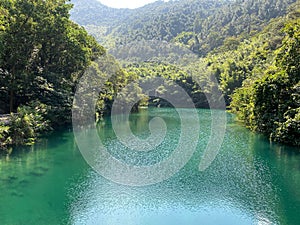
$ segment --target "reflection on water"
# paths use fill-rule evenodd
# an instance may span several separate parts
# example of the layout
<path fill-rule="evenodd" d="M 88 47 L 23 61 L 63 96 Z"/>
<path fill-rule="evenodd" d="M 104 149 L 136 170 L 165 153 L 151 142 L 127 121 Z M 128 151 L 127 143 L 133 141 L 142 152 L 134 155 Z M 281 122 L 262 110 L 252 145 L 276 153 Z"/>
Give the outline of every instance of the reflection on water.
<path fill-rule="evenodd" d="M 0 224 L 89 224 L 112 225 L 160 225 L 239 224 L 277 224 L 296 225 L 300 219 L 299 211 L 300 205 L 300 157 L 298 149 L 271 144 L 262 137 L 252 133 L 233 122 L 230 115 L 225 139 L 221 151 L 211 166 L 205 172 L 200 172 L 198 167 L 210 133 L 210 114 L 208 110 L 199 110 L 201 124 L 200 141 L 196 152 L 188 164 L 174 176 L 168 180 L 158 184 L 145 187 L 133 188 L 115 184 L 103 178 L 90 169 L 83 159 L 75 145 L 72 131 L 58 132 L 48 139 L 32 148 L 24 149 L 9 157 L 1 157 L 0 162 Z M 165 118 L 168 127 L 167 140 L 175 139 L 171 144 L 161 145 L 159 150 L 151 152 L 149 158 L 155 158 L 152 163 L 169 154 L 176 144 L 176 140 L 180 132 L 180 123 L 173 109 L 151 109 L 141 113 L 132 115 L 130 123 L 132 131 L 141 138 L 146 138 L 149 133 L 148 121 L 152 118 L 159 115 Z M 106 118 L 99 126 L 99 135 L 107 145 L 112 147 L 111 153 L 121 158 L 126 154 L 116 139 L 111 127 L 110 119 Z"/>

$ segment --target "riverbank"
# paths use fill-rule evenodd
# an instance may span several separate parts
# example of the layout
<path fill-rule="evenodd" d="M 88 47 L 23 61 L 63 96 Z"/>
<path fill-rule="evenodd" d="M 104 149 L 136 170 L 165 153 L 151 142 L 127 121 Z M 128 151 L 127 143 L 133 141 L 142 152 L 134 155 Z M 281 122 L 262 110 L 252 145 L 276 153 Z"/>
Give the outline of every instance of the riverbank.
<path fill-rule="evenodd" d="M 69 123 L 65 123 L 64 126 L 51 127 L 49 121 L 45 119 L 46 117 L 45 112 L 45 106 L 39 106 L 35 103 L 35 107 L 20 107 L 19 113 L 2 116 L 6 123 L 0 123 L 0 150 L 7 153 L 11 153 L 15 146 L 25 146 L 32 145 L 36 143 L 40 137 L 45 136 L 53 131 L 60 130 L 65 126 L 71 126 L 71 120 Z M 241 126 L 245 126 L 244 122 L 237 117 L 239 116 L 235 116 L 235 122 Z M 148 107 L 142 106 L 138 109 L 148 109 Z M 289 145 L 292 147 L 299 147 L 294 145 Z M 265 135 L 266 139 L 268 137 Z M 270 143 L 272 142 L 270 139 Z M 255 133 L 259 134 L 258 132 Z"/>

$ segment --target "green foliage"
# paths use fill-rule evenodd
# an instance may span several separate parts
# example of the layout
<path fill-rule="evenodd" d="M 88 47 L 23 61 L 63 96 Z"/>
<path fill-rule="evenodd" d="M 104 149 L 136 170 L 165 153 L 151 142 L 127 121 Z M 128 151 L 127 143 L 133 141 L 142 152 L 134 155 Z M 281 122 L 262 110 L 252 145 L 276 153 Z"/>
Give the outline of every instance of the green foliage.
<path fill-rule="evenodd" d="M 82 74 L 84 69 L 89 65 L 91 60 L 104 53 L 103 48 L 97 44 L 95 40 L 81 27 L 69 20 L 69 16 L 70 4 L 65 4 L 65 0 L 46 1 L 40 0 L 33 0 L 29 1 L 21 0 L 5 0 L 0 2 L 0 8 L 4 9 L 8 15 L 7 23 L 1 36 L 1 40 L 3 48 L 0 60 L 0 72 L 1 76 L 0 81 L 0 95 L 4 103 L 1 107 L 1 111 L 8 112 L 15 112 L 18 106 L 37 99 L 43 103 L 50 105 L 54 104 L 54 108 L 65 106 L 65 113 L 70 112 L 69 106 L 72 100 L 70 94 L 74 88 L 75 82 L 79 79 Z"/>
<path fill-rule="evenodd" d="M 253 37 L 251 41 L 245 41 L 240 43 L 240 45 L 233 50 L 224 51 L 228 46 L 221 47 L 218 52 L 208 55 L 207 59 L 209 63 L 208 67 L 213 71 L 215 77 L 219 80 L 220 84 L 220 88 L 224 94 L 227 104 L 228 104 L 232 101 L 231 96 L 237 88 L 241 87 L 244 81 L 250 82 L 255 77 L 259 77 L 261 73 L 267 66 L 272 61 L 273 57 L 269 54 L 272 50 L 267 50 L 268 43 L 262 44 L 263 37 L 257 36 L 258 37 Z"/>
<path fill-rule="evenodd" d="M 297 146 L 300 146 L 300 138 L 299 140 L 300 132 L 300 108 L 296 108 L 298 109 L 292 109 L 287 111 L 284 115 L 284 122 L 281 122 L 277 123 L 277 126 L 276 131 L 271 134 L 271 137 L 274 141 L 283 143 L 290 144 Z"/>
<path fill-rule="evenodd" d="M 136 77 L 137 82 L 139 86 L 145 86 L 146 84 L 150 84 L 146 86 L 156 86 L 153 82 L 153 78 L 161 77 L 166 82 L 163 84 L 157 84 L 157 89 L 150 90 L 150 92 L 157 93 L 161 95 L 167 95 L 171 99 L 176 99 L 180 102 L 185 103 L 186 99 L 179 100 L 184 96 L 178 96 L 177 90 L 174 90 L 173 86 L 176 84 L 183 88 L 193 101 L 196 107 L 200 107 L 205 108 L 209 107 L 207 100 L 204 94 L 200 90 L 199 84 L 188 74 L 187 70 L 183 70 L 186 68 L 180 68 L 174 65 L 162 63 L 154 62 L 145 62 L 138 64 L 129 64 L 125 67 L 125 71 L 132 77 Z M 149 105 L 162 106 L 169 106 L 171 104 L 160 98 L 155 97 L 151 97 L 148 101 Z"/>
<path fill-rule="evenodd" d="M 191 39 L 192 41 L 195 37 L 195 33 L 193 32 L 183 32 L 179 34 L 174 38 L 173 37 L 173 41 L 176 42 L 180 43 L 184 45 L 189 45 L 191 43 Z"/>
<path fill-rule="evenodd" d="M 83 1 L 79 0 L 72 0 L 75 6 L 72 12 L 72 19 L 82 25 L 85 25 L 92 34 L 107 47 L 111 47 L 128 44 L 134 41 L 145 40 L 151 40 L 178 41 L 197 54 L 204 56 L 211 51 L 222 45 L 227 38 L 234 38 L 239 35 L 243 38 L 247 38 L 260 31 L 269 23 L 271 19 L 282 16 L 287 12 L 288 8 L 295 0 L 268 0 L 264 1 L 252 0 L 243 1 L 237 0 L 232 1 L 214 0 L 191 0 L 169 1 L 168 2 L 160 1 L 147 5 L 141 8 L 132 10 L 126 9 L 111 9 L 94 0 Z M 99 31 L 103 34 L 99 36 Z"/>
<path fill-rule="evenodd" d="M 110 111 L 114 100 L 119 94 L 122 99 L 124 109 L 138 99 L 133 110 L 137 110 L 138 105 L 152 104 L 158 106 L 169 106 L 168 102 L 155 98 L 146 98 L 142 93 L 141 86 L 151 82 L 153 77 L 161 77 L 167 82 L 153 91 L 177 99 L 176 90 L 171 88 L 174 83 L 182 87 L 189 95 L 197 107 L 209 107 L 206 96 L 210 96 L 213 102 L 217 102 L 220 98 L 216 91 L 222 90 L 227 104 L 249 128 L 267 134 L 272 140 L 289 144 L 299 145 L 299 119 L 300 95 L 299 91 L 300 71 L 300 42 L 299 1 L 293 0 L 240 1 L 206 0 L 157 1 L 139 9 L 111 9 L 94 0 L 73 0 L 75 7 L 72 11 L 72 18 L 80 24 L 85 25 L 97 38 L 111 48 L 124 44 L 127 48 L 117 48 L 115 54 L 124 56 L 124 61 L 144 63 L 125 63 L 125 69 L 121 68 L 110 55 L 104 55 L 105 51 L 84 29 L 69 19 L 69 12 L 72 7 L 66 0 L 1 0 L 0 5 L 0 113 L 19 112 L 13 115 L 8 126 L 0 125 L 0 142 L 2 146 L 9 145 L 31 144 L 43 133 L 51 127 L 61 126 L 71 121 L 71 110 L 76 86 L 87 68 L 95 72 L 95 78 L 83 81 L 89 88 L 102 86 L 96 106 L 96 112 L 100 116 Z M 166 64 L 158 57 L 153 58 L 153 47 L 149 45 L 136 46 L 134 41 L 153 40 L 170 41 L 181 47 L 185 47 L 202 58 L 191 59 L 191 54 L 181 56 L 167 47 L 162 49 L 163 53 L 170 51 L 167 61 L 177 63 L 178 65 Z M 106 58 L 106 66 L 98 60 L 100 55 Z M 179 68 L 179 61 L 184 65 Z M 90 100 L 95 96 L 87 96 Z"/>
<path fill-rule="evenodd" d="M 233 112 L 237 113 L 239 119 L 244 121 L 248 127 L 270 136 L 273 140 L 286 143 L 297 144 L 298 126 L 297 115 L 295 111 L 299 106 L 297 87 L 299 80 L 300 63 L 299 40 L 299 10 L 299 1 L 290 0 L 244 1 L 206 1 L 184 0 L 182 1 L 156 2 L 140 9 L 120 11 L 118 18 L 114 18 L 111 22 L 96 20 L 96 23 L 83 16 L 79 18 L 77 13 L 73 14 L 73 18 L 77 21 L 92 28 L 93 34 L 97 34 L 98 39 L 107 43 L 109 47 L 123 45 L 127 46 L 134 41 L 150 40 L 171 41 L 187 48 L 205 58 L 200 58 L 197 62 L 193 62 L 181 69 L 162 63 L 158 57 L 152 60 L 159 63 L 149 63 L 129 64 L 125 69 L 130 76 L 140 78 L 140 84 L 144 83 L 151 78 L 157 76 L 174 81 L 186 90 L 198 107 L 207 107 L 206 95 L 212 94 L 219 89 L 223 92 L 226 102 Z M 130 49 L 125 55 L 130 58 L 130 55 L 138 56 L 131 51 L 139 51 L 147 55 L 152 51 L 146 47 L 143 49 Z M 171 90 L 161 87 L 154 91 L 173 94 Z M 150 99 L 150 103 L 164 105 L 161 99 Z M 94 1 L 89 0 L 89 4 L 104 7 Z M 87 6 L 79 5 L 77 9 L 88 10 Z M 100 36 L 97 32 L 97 26 L 102 31 Z M 212 79 L 218 79 L 219 87 Z M 192 76 L 183 71 L 192 72 Z M 124 54 L 119 51 L 117 55 Z M 78 1 L 75 1 L 75 9 Z M 201 90 L 197 83 L 201 84 Z"/>
<path fill-rule="evenodd" d="M 276 64 L 281 68 L 285 70 L 289 74 L 289 78 L 292 83 L 294 84 L 298 82 L 299 82 L 300 78 L 299 74 L 300 70 L 300 18 L 294 20 L 287 24 L 284 30 L 287 35 L 283 42 L 283 46 L 278 50 L 276 60 Z"/>
<path fill-rule="evenodd" d="M 254 88 L 254 107 L 255 125 L 255 129 L 263 133 L 267 134 L 271 134 L 276 128 L 276 122 L 280 121 L 286 111 L 288 106 L 285 101 L 288 101 L 290 92 L 287 88 L 288 88 L 288 83 L 289 81 L 288 76 L 284 71 L 280 71 L 274 74 L 267 74 L 260 80 L 255 83 Z"/>
<path fill-rule="evenodd" d="M 262 77 L 258 78 L 254 76 L 250 77 L 253 81 L 248 83 L 244 82 L 244 86 L 236 91 L 232 96 L 233 100 L 231 104 L 233 111 L 237 113 L 239 118 L 243 120 L 252 129 L 265 134 L 275 141 L 299 146 L 300 142 L 300 122 L 299 117 L 300 97 L 299 84 L 300 78 L 300 56 L 299 58 L 300 46 L 299 44 L 300 40 L 300 20 L 296 19 L 288 22 L 283 30 L 286 34 L 281 45 L 276 51 L 271 52 L 274 59 L 275 65 L 270 65 L 266 72 L 264 72 Z"/>
<path fill-rule="evenodd" d="M 12 114 L 10 120 L 7 140 L 9 140 L 11 145 L 30 145 L 34 143 L 37 137 L 38 137 L 42 134 L 51 129 L 49 125 L 49 121 L 47 121 L 44 117 L 47 113 L 47 106 L 38 102 L 34 102 L 27 106 L 19 107 L 17 114 Z"/>
<path fill-rule="evenodd" d="M 253 99 L 253 88 L 252 86 L 249 86 L 245 87 L 236 89 L 233 95 L 232 96 L 232 101 L 230 105 L 231 109 L 231 112 L 236 113 L 239 120 L 244 121 L 247 127 L 251 127 L 255 123 L 254 120 L 253 112 L 254 108 Z"/>
<path fill-rule="evenodd" d="M 2 131 L 2 143 L 13 145 L 31 144 L 41 134 L 48 130 L 48 125 L 54 127 L 70 123 L 71 119 L 71 111 L 75 87 L 85 70 L 92 62 L 105 52 L 104 48 L 97 43 L 95 39 L 91 36 L 81 27 L 69 19 L 69 12 L 72 6 L 67 0 L 55 0 L 51 1 L 37 0 L 2 0 L 0 6 L 0 113 L 13 113 L 9 127 L 8 136 L 6 131 Z"/>
<path fill-rule="evenodd" d="M 0 149 L 8 150 L 7 149 L 7 145 L 8 145 L 10 140 L 9 140 L 8 136 L 9 138 L 9 126 L 8 126 L 1 124 L 0 125 Z"/>

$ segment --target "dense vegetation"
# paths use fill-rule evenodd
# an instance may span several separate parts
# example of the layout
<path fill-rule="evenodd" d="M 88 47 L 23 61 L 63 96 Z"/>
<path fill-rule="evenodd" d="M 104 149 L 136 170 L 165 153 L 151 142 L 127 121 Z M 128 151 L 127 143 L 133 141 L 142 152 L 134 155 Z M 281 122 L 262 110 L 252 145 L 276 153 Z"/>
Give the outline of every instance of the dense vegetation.
<path fill-rule="evenodd" d="M 38 136 L 56 127 L 70 124 L 74 92 L 78 81 L 88 66 L 99 57 L 105 54 L 104 48 L 97 43 L 95 39 L 91 36 L 81 27 L 69 19 L 69 11 L 72 5 L 62 0 L 49 1 L 39 0 L 2 0 L 0 6 L 0 114 L 12 113 L 9 123 L 4 125 L 0 125 L 0 139 L 2 148 L 12 145 L 32 144 Z M 107 85 L 105 94 L 101 94 L 101 101 L 112 98 L 110 89 L 115 89 L 119 82 L 115 80 L 111 86 Z"/>
<path fill-rule="evenodd" d="M 70 93 L 74 87 L 75 82 L 80 76 L 84 69 L 89 65 L 91 60 L 104 52 L 103 48 L 99 46 L 93 38 L 87 34 L 85 30 L 69 20 L 69 15 L 70 5 L 66 4 L 64 0 L 50 1 L 34 0 L 30 1 L 10 0 L 1 1 L 2 21 L 1 37 L 0 41 L 1 45 L 0 66 L 1 70 L 1 113 L 16 112 L 18 106 L 23 105 L 34 100 L 38 100 L 47 105 L 51 105 L 53 113 L 60 115 L 59 111 L 64 111 L 67 107 Z"/>
<path fill-rule="evenodd" d="M 160 76 L 173 81 L 183 87 L 192 98 L 197 107 L 209 107 L 205 94 L 213 93 L 217 87 L 223 92 L 228 107 L 250 128 L 265 134 L 275 141 L 299 146 L 300 142 L 299 109 L 299 36 L 299 2 L 270 0 L 266 1 L 251 0 L 245 1 L 220 1 L 182 0 L 165 2 L 159 1 L 135 10 L 125 10 L 111 9 L 119 17 L 111 18 L 110 22 L 97 19 L 97 14 L 89 11 L 89 7 L 75 2 L 75 11 L 72 18 L 79 23 L 85 26 L 99 41 L 112 50 L 113 54 L 124 61 L 125 71 L 133 76 L 141 78 L 140 84 L 151 77 Z M 200 56 L 199 60 L 190 60 L 189 64 L 185 66 L 170 63 L 166 64 L 161 58 L 140 56 L 134 52 L 142 52 L 147 55 L 158 48 L 145 45 L 141 47 L 137 44 L 144 40 L 152 40 L 167 41 L 185 47 Z M 89 6 L 93 5 L 103 12 L 104 6 L 94 0 L 89 0 Z M 166 105 L 162 100 L 152 99 L 153 103 Z M 218 86 L 211 81 L 210 77 L 216 77 L 219 82 Z M 159 91 L 172 92 L 161 87 Z M 128 46 L 122 48 L 117 46 Z M 202 88 L 198 87 L 200 82 Z"/>
<path fill-rule="evenodd" d="M 134 106 L 152 104 L 158 106 L 169 106 L 169 103 L 159 98 L 148 98 L 141 94 L 141 87 L 155 77 L 162 77 L 169 81 L 170 86 L 162 85 L 153 91 L 167 94 L 176 98 L 176 92 L 171 87 L 172 82 L 184 88 L 197 107 L 209 107 L 207 96 L 216 102 L 221 98 L 213 93 L 222 92 L 227 105 L 249 128 L 265 134 L 275 141 L 300 146 L 300 139 L 300 86 L 299 82 L 300 64 L 300 25 L 299 1 L 293 0 L 246 0 L 227 1 L 223 0 L 182 0 L 165 2 L 158 1 L 138 9 L 114 9 L 104 6 L 96 0 L 72 0 L 75 6 L 64 0 L 2 0 L 0 6 L 0 114 L 13 113 L 9 123 L 0 125 L 0 147 L 4 148 L 11 145 L 32 144 L 38 136 L 56 127 L 69 124 L 71 120 L 71 111 L 76 85 L 88 67 L 97 72 L 94 80 L 86 80 L 88 85 L 93 86 L 105 81 L 96 106 L 96 112 L 100 115 L 110 111 L 115 97 L 121 89 L 124 96 L 124 104 L 129 105 L 138 95 L 141 100 Z M 99 58 L 104 57 L 108 63 L 114 65 L 113 76 L 107 79 L 108 72 Z M 118 67 L 114 58 L 106 54 L 104 48 L 97 43 L 96 39 L 115 56 L 122 61 L 123 68 Z M 135 81 L 134 91 L 125 86 Z M 158 44 L 165 41 L 171 44 L 162 46 Z M 90 36 L 80 24 L 84 26 L 94 37 Z M 72 14 L 71 18 L 78 23 L 70 21 L 70 9 Z M 157 40 L 151 43 L 145 44 L 148 40 Z"/>
<path fill-rule="evenodd" d="M 300 18 L 290 21 L 285 26 L 284 31 L 286 35 L 283 40 L 281 47 L 274 52 L 274 62 L 266 68 L 266 71 L 261 73 L 261 77 L 257 79 L 252 78 L 252 82 L 245 82 L 243 86 L 235 91 L 231 105 L 233 109 L 238 115 L 251 129 L 256 130 L 269 136 L 272 140 L 300 146 L 300 66 L 300 44 Z"/>
<path fill-rule="evenodd" d="M 209 63 L 211 70 L 217 78 L 219 76 L 220 88 L 223 92 L 228 104 L 234 113 L 251 129 L 262 133 L 268 136 L 273 141 L 299 146 L 300 142 L 299 109 L 299 80 L 300 76 L 299 63 L 299 53 L 300 49 L 299 42 L 299 1 L 289 7 L 286 15 L 273 20 L 259 33 L 243 41 L 233 47 L 225 44 L 208 55 L 206 59 Z"/>
<path fill-rule="evenodd" d="M 123 45 L 127 44 L 133 41 L 144 40 L 162 40 L 181 43 L 196 53 L 203 56 L 212 50 L 222 45 L 227 37 L 232 37 L 247 38 L 254 33 L 260 31 L 273 18 L 284 15 L 288 6 L 296 0 L 237 0 L 233 1 L 217 0 L 200 0 L 158 1 L 135 10 L 113 9 L 109 10 L 96 0 L 83 1 L 79 0 L 73 0 L 75 7 L 71 18 L 80 24 L 86 26 L 87 30 L 92 34 L 107 47 Z"/>

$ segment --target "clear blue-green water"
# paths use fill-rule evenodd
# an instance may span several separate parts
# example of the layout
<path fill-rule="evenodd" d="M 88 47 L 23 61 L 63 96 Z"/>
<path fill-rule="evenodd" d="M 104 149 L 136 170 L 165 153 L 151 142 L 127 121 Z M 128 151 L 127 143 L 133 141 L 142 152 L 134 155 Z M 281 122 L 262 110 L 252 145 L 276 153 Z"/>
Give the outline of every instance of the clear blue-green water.
<path fill-rule="evenodd" d="M 111 225 L 168 225 L 253 224 L 263 225 L 274 224 L 296 225 L 300 223 L 300 149 L 270 143 L 264 138 L 251 132 L 233 121 L 232 115 L 228 114 L 228 120 L 227 129 L 223 145 L 213 164 L 203 172 L 199 172 L 199 164 L 210 133 L 210 110 L 199 110 L 201 127 L 200 138 L 196 153 L 185 167 L 169 179 L 160 183 L 144 187 L 132 187 L 120 185 L 107 180 L 94 172 L 84 160 L 77 147 L 71 129 L 57 132 L 30 148 L 16 149 L 12 155 L 0 157 L 0 224 L 88 224 Z M 180 133 L 180 122 L 173 109 L 150 109 L 131 116 L 130 121 L 132 131 L 138 136 L 146 138 L 149 130 L 148 121 L 155 116 L 160 116 L 164 118 L 168 127 L 166 140 L 176 138 Z M 106 118 L 99 126 L 99 135 L 105 144 L 113 149 L 111 153 L 117 157 L 122 157 L 125 153 L 116 139 L 110 123 L 110 118 Z M 151 153 L 156 160 L 161 156 L 169 154 L 177 143 L 172 141 L 160 147 L 159 151 L 150 152 L 147 157 L 151 160 Z"/>

